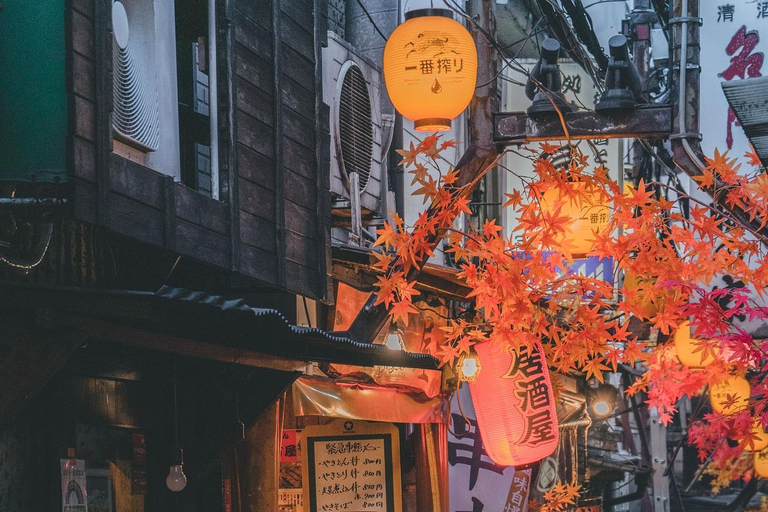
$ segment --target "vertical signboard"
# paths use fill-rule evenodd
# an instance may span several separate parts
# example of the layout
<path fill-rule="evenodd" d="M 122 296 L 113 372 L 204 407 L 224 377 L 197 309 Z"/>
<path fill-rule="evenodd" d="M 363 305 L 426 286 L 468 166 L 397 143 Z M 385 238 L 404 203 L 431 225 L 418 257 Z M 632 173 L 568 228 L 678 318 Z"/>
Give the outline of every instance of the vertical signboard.
<path fill-rule="evenodd" d="M 452 404 L 451 426 L 448 437 L 449 487 L 449 512 L 484 512 L 488 511 L 511 512 L 526 512 L 529 492 L 530 474 L 526 471 L 515 471 L 514 467 L 497 465 L 489 458 L 477 426 L 477 421 L 468 386 L 464 385 L 453 397 Z"/>
<path fill-rule="evenodd" d="M 749 149 L 749 142 L 728 104 L 721 88 L 721 82 L 762 76 L 764 71 L 764 53 L 767 47 L 764 40 L 768 33 L 768 2 L 759 0 L 714 0 L 701 3 L 700 12 L 703 21 L 701 43 L 701 94 L 700 127 L 702 134 L 702 147 L 706 156 L 711 157 L 717 148 L 721 153 L 727 150 L 732 157 L 742 157 Z"/>
<path fill-rule="evenodd" d="M 402 496 L 401 492 L 399 432 L 394 425 L 387 423 L 374 423 L 354 420 L 336 420 L 328 425 L 308 427 L 302 431 L 302 447 L 304 502 L 310 512 L 349 511 L 402 512 Z"/>

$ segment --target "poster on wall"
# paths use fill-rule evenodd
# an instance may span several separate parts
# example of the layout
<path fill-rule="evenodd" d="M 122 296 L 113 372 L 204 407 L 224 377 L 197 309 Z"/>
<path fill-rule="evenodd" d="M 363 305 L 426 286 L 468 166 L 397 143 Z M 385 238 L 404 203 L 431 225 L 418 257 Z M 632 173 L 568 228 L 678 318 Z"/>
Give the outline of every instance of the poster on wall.
<path fill-rule="evenodd" d="M 530 471 L 515 471 L 514 467 L 506 467 L 495 464 L 488 456 L 477 428 L 477 421 L 468 386 L 464 385 L 453 397 L 452 404 L 451 427 L 448 434 L 449 490 L 449 502 L 450 512 L 484 512 L 488 511 L 517 512 L 526 512 L 527 508 L 530 480 Z"/>
<path fill-rule="evenodd" d="M 88 495 L 87 490 L 85 461 L 74 459 L 60 459 L 61 473 L 62 512 L 87 512 L 88 508 L 87 503 Z"/>
<path fill-rule="evenodd" d="M 310 512 L 324 512 L 344 510 L 355 511 L 402 512 L 399 430 L 392 424 L 368 422 L 356 420 L 337 420 L 327 425 L 310 426 L 304 429 L 301 434 L 304 492 L 304 509 Z"/>
<path fill-rule="evenodd" d="M 721 82 L 760 77 L 768 70 L 764 65 L 765 53 L 768 49 L 768 1 L 757 0 L 725 0 L 701 3 L 702 31 L 705 36 L 701 40 L 701 75 L 700 104 L 707 107 L 700 110 L 700 129 L 702 133 L 701 146 L 706 157 L 712 157 L 716 148 L 721 154 L 727 150 L 729 158 L 738 158 L 741 163 L 741 172 L 753 172 L 752 167 L 746 165 L 745 153 L 750 150 L 749 141 L 727 102 L 721 86 Z M 747 316 L 735 316 L 733 323 L 757 338 L 768 336 L 768 327 L 761 319 L 750 320 Z M 744 283 L 727 274 L 709 283 L 710 289 L 736 289 L 746 287 Z M 737 298 L 730 293 L 717 300 L 723 309 L 731 308 Z M 768 306 L 766 300 L 757 296 L 755 288 L 750 287 L 749 295 L 757 306 Z M 702 191 L 695 196 L 705 201 L 710 200 Z"/>

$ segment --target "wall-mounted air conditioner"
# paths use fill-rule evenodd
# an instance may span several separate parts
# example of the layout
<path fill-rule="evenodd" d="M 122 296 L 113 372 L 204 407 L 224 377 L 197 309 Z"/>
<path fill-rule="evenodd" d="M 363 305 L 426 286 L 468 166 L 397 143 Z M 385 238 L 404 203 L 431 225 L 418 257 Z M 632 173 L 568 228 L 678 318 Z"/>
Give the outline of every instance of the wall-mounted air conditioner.
<path fill-rule="evenodd" d="M 334 203 L 342 208 L 333 208 L 335 212 L 343 210 L 343 206 L 350 203 L 352 191 L 351 174 L 357 173 L 360 192 L 358 198 L 363 218 L 382 215 L 382 190 L 385 177 L 382 171 L 382 154 L 385 134 L 380 106 L 380 96 L 382 92 L 381 72 L 373 63 L 358 55 L 350 45 L 333 32 L 328 32 L 328 47 L 323 49 L 322 59 L 323 75 L 323 100 L 330 107 L 331 157 L 330 167 L 331 177 L 331 190 Z"/>

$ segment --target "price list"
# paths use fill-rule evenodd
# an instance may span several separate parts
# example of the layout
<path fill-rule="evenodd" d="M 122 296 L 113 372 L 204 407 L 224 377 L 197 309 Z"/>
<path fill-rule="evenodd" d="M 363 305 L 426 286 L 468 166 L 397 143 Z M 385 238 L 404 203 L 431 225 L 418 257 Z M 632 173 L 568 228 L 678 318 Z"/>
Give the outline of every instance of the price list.
<path fill-rule="evenodd" d="M 385 433 L 338 436 L 307 437 L 307 444 L 309 460 L 309 487 L 310 508 L 311 512 L 393 512 L 401 509 L 396 505 L 396 495 L 399 500 L 399 474 L 395 485 L 393 462 L 393 438 L 397 442 L 396 430 L 394 434 L 389 432 Z"/>

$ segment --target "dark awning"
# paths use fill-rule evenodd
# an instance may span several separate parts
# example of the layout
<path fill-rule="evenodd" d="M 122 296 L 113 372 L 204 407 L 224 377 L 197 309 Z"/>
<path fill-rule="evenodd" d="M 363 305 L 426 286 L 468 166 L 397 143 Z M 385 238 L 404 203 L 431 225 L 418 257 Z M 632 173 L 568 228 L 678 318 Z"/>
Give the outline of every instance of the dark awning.
<path fill-rule="evenodd" d="M 8 310 L 36 311 L 42 322 L 50 322 L 52 327 L 61 324 L 78 330 L 85 336 L 95 333 L 104 338 L 130 338 L 133 334 L 119 329 L 110 329 L 111 324 L 125 327 L 142 334 L 150 345 L 154 343 L 158 350 L 163 350 L 163 343 L 181 347 L 185 340 L 201 342 L 210 347 L 220 346 L 307 362 L 323 362 L 365 366 L 391 366 L 424 369 L 438 369 L 438 361 L 430 355 L 391 350 L 383 346 L 359 342 L 321 330 L 291 325 L 279 311 L 272 309 L 251 308 L 242 300 L 232 300 L 200 292 L 168 287 L 161 288 L 158 292 L 110 291 L 64 288 L 6 285 L 0 294 L 0 308 Z"/>
<path fill-rule="evenodd" d="M 763 166 L 768 166 L 768 76 L 739 80 L 725 81 L 721 84 L 727 100 L 735 115 L 756 152 Z M 734 155 L 740 157 L 743 155 Z"/>

